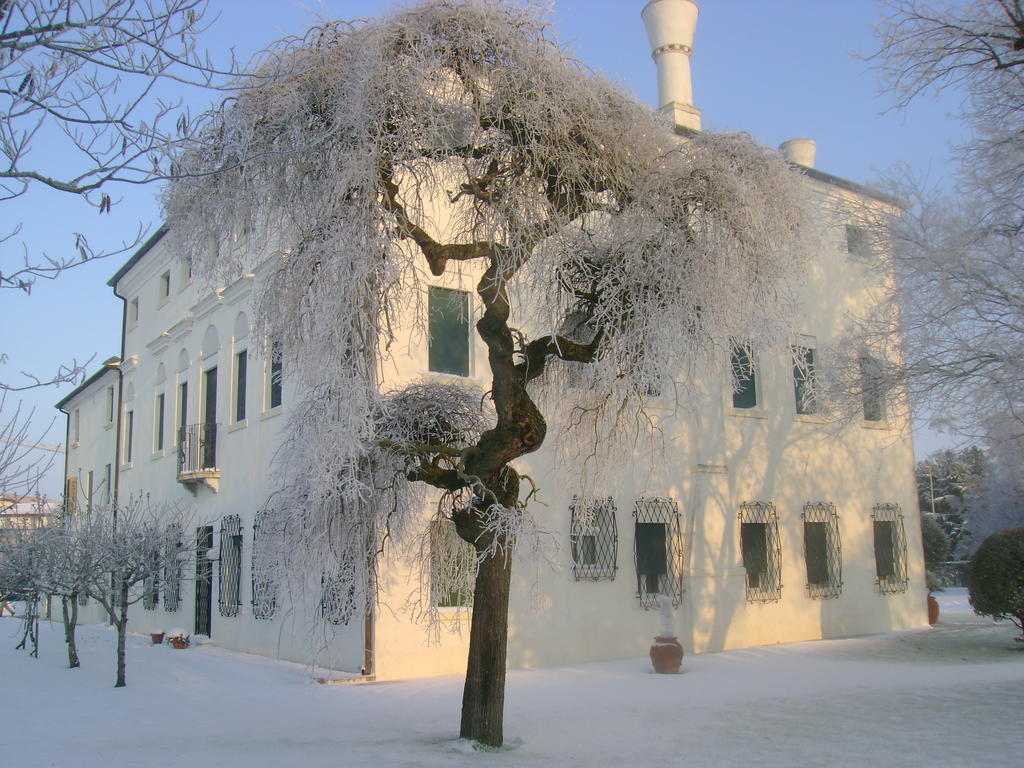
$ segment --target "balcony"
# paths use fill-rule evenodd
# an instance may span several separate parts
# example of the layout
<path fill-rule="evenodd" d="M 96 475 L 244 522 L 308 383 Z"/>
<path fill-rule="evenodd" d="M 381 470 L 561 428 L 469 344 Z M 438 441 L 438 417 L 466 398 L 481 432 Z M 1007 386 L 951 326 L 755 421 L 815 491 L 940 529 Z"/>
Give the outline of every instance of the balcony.
<path fill-rule="evenodd" d="M 195 494 L 199 484 L 204 483 L 216 493 L 219 487 L 220 470 L 217 466 L 217 442 L 219 425 L 214 422 L 181 426 L 178 431 L 178 464 L 177 479 Z"/>

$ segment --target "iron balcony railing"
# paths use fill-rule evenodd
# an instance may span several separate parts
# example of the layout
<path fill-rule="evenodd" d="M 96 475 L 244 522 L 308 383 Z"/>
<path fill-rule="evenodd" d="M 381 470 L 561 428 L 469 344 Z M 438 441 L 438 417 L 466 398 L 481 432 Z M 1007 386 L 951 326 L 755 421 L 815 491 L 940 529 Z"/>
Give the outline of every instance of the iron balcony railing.
<path fill-rule="evenodd" d="M 199 472 L 214 470 L 217 468 L 217 450 L 218 424 L 214 423 L 184 425 L 179 428 L 178 441 L 178 477 Z"/>

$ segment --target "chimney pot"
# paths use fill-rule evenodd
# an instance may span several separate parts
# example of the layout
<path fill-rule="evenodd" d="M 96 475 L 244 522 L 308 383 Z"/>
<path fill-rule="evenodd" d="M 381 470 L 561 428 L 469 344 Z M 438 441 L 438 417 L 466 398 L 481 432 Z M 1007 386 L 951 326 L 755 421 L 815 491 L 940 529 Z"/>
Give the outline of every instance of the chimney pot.
<path fill-rule="evenodd" d="M 813 139 L 807 138 L 795 138 L 782 143 L 779 148 L 785 159 L 790 162 L 810 168 L 814 168 L 816 149 L 816 143 Z"/>
<path fill-rule="evenodd" d="M 699 8 L 694 0 L 650 0 L 641 11 L 658 71 L 659 108 L 673 116 L 677 125 L 700 131 L 700 111 L 693 106 L 692 79 L 690 62 Z"/>

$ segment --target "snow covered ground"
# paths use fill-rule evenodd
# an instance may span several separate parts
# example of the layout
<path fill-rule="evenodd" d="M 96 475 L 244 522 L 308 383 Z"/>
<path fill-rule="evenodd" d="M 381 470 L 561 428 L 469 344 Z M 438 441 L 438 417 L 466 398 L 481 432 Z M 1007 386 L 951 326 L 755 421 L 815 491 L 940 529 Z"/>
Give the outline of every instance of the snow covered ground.
<path fill-rule="evenodd" d="M 323 766 L 673 766 L 700 767 L 756 766 L 1011 766 L 1023 764 L 1020 714 L 1024 709 L 1024 653 L 1013 639 L 1016 628 L 971 615 L 963 589 L 939 595 L 944 616 L 936 627 L 876 636 L 687 656 L 681 676 L 654 675 L 646 658 L 509 673 L 506 709 L 507 750 L 477 754 L 456 740 L 462 678 L 448 677 L 401 682 L 323 686 L 313 683 L 307 668 L 203 645 L 180 651 L 132 636 L 128 648 L 127 689 L 113 689 L 114 633 L 98 626 L 79 630 L 83 668 L 69 671 L 58 625 L 43 629 L 39 660 L 15 649 L 18 620 L 0 618 L 0 765 L 21 768 L 121 768 L 206 765 L 222 768 L 319 768 Z"/>

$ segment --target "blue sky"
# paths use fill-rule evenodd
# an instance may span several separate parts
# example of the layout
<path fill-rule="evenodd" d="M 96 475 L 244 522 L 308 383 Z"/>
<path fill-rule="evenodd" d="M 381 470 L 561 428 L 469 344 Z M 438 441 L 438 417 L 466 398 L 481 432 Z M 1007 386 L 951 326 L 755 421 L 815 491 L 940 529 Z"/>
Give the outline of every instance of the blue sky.
<path fill-rule="evenodd" d="M 869 182 L 895 163 L 904 162 L 937 180 L 949 177 L 949 146 L 961 139 L 961 126 L 949 116 L 959 108 L 954 97 L 921 100 L 905 112 L 890 112 L 891 98 L 878 92 L 877 75 L 854 55 L 873 51 L 872 28 L 884 11 L 872 0 L 703 0 L 692 59 L 695 105 L 702 110 L 705 131 L 745 130 L 770 147 L 799 136 L 817 140 L 817 167 L 857 182 Z M 105 283 L 127 257 L 116 257 L 77 268 L 53 282 L 39 283 L 30 298 L 6 290 L 0 348 L 11 359 L 0 368 L 0 378 L 10 383 L 22 369 L 45 375 L 64 361 L 95 356 L 91 371 L 105 358 L 119 353 L 121 304 Z M 3 270 L 21 259 L 22 248 L 57 255 L 69 250 L 73 232 L 83 231 L 97 247 L 133 239 L 140 223 L 151 230 L 160 223 L 156 186 L 111 188 L 115 203 L 112 213 L 103 216 L 79 201 L 41 190 L 3 207 L 4 230 L 17 221 L 24 225 L 20 238 L 0 245 Z M 640 15 L 645 0 L 555 0 L 553 19 L 559 39 L 593 68 L 627 87 L 642 101 L 656 107 L 656 77 Z M 321 4 L 285 0 L 210 0 L 211 15 L 220 15 L 203 39 L 215 57 L 232 48 L 243 59 L 277 39 L 302 32 L 319 17 L 352 19 L 383 14 L 396 3 L 379 0 L 325 0 Z M 26 392 L 25 403 L 36 407 L 37 433 L 51 422 L 54 403 L 71 387 Z M 945 443 L 927 433 L 917 438 L 919 456 Z M 194 92 L 187 97 L 194 112 L 204 108 L 214 99 L 210 93 Z M 42 489 L 52 495 L 60 494 L 60 471 L 50 473 Z M 61 417 L 44 440 L 49 443 L 64 442 L 64 423 Z M 52 159 L 61 147 L 39 145 L 36 150 Z"/>

